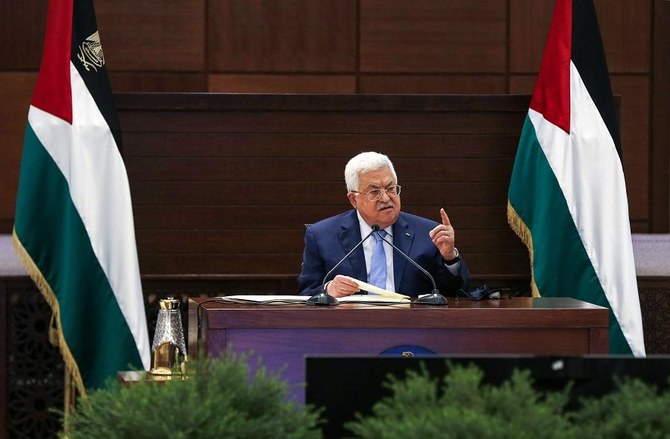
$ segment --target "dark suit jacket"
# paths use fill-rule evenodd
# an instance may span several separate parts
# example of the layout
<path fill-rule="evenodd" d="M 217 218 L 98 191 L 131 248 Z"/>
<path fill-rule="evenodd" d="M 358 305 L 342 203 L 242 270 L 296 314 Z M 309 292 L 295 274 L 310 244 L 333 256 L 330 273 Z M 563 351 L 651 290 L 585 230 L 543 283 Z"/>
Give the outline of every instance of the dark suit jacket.
<path fill-rule="evenodd" d="M 312 295 L 320 293 L 324 277 L 362 238 L 356 210 L 352 210 L 345 212 L 310 225 L 306 228 L 302 271 L 298 278 L 301 295 Z M 437 287 L 443 295 L 455 296 L 460 287 L 467 291 L 469 275 L 465 261 L 461 258 L 460 269 L 460 276 L 453 275 L 447 268 L 441 255 L 429 236 L 429 231 L 439 224 L 437 222 L 401 211 L 396 222 L 393 226 L 393 244 L 402 250 L 434 277 Z M 396 292 L 412 296 L 433 292 L 431 280 L 394 250 L 393 264 Z M 365 256 L 361 245 L 329 277 L 329 281 L 337 274 L 343 274 L 367 282 Z"/>

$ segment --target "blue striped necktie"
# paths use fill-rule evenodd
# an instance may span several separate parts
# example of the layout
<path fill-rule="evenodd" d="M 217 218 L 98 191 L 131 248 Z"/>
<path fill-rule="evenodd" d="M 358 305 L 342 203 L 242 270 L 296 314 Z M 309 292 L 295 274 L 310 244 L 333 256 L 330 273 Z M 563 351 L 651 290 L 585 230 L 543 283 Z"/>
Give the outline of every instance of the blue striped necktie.
<path fill-rule="evenodd" d="M 375 233 L 373 236 L 375 240 L 375 245 L 373 251 L 371 262 L 371 266 L 369 278 L 369 283 L 380 288 L 386 288 L 386 281 L 387 271 L 384 242 L 379 235 Z M 379 234 L 383 237 L 388 233 L 384 230 L 379 230 Z"/>

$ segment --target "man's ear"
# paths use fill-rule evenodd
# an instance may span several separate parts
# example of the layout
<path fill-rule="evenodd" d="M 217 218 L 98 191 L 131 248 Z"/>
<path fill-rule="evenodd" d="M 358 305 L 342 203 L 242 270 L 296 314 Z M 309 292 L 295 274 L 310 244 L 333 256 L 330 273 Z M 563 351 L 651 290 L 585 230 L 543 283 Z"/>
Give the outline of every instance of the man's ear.
<path fill-rule="evenodd" d="M 353 192 L 348 192 L 347 195 L 347 197 L 351 204 L 354 209 L 358 206 L 356 206 L 357 197 L 356 199 L 356 194 Z"/>

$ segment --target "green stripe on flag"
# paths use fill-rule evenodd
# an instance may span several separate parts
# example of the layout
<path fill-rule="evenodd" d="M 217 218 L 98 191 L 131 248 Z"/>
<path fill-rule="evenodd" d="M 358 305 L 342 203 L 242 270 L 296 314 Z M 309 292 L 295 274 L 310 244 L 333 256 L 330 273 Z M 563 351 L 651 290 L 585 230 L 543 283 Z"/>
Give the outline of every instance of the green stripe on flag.
<path fill-rule="evenodd" d="M 522 131 L 509 188 L 509 202 L 530 232 L 533 246 L 528 249 L 533 259 L 533 279 L 541 295 L 547 297 L 571 297 L 608 308 L 610 312 L 610 326 L 609 341 L 611 353 L 630 354 L 631 350 L 614 315 L 571 216 L 563 193 L 536 136 L 535 128 L 527 115 Z"/>
<path fill-rule="evenodd" d="M 76 362 L 86 388 L 99 388 L 119 370 L 127 369 L 130 364 L 142 364 L 134 339 L 122 314 L 114 294 L 93 250 L 87 233 L 69 194 L 69 187 L 64 177 L 28 124 L 25 136 L 16 211 L 15 230 L 18 239 L 55 295 L 55 299 L 60 309 L 60 321 L 55 323 L 61 326 L 66 347 L 60 346 L 65 357 L 68 350 Z M 51 293 L 42 289 L 44 295 Z"/>

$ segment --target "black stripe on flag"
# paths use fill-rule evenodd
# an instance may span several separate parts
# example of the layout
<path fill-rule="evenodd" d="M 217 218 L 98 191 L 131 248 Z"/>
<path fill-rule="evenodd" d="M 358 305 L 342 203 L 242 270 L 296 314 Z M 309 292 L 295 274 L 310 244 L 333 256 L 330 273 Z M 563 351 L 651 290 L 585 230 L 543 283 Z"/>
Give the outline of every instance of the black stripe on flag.
<path fill-rule="evenodd" d="M 572 41 L 572 59 L 590 95 L 598 109 L 608 129 L 613 140 L 620 158 L 622 157 L 619 127 L 607 66 L 596 13 L 592 0 L 573 0 Z"/>
<path fill-rule="evenodd" d="M 102 49 L 98 42 L 94 41 L 93 35 L 99 35 L 94 7 L 92 0 L 74 0 L 73 13 L 73 21 L 71 59 L 76 68 L 83 79 L 89 92 L 92 96 L 111 130 L 113 136 L 119 149 L 121 150 L 121 133 L 118 118 L 114 104 L 109 80 L 105 64 L 100 64 Z"/>

